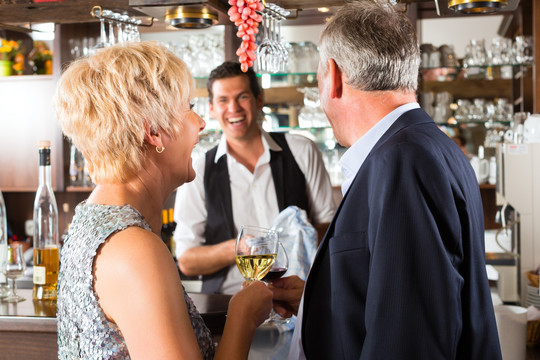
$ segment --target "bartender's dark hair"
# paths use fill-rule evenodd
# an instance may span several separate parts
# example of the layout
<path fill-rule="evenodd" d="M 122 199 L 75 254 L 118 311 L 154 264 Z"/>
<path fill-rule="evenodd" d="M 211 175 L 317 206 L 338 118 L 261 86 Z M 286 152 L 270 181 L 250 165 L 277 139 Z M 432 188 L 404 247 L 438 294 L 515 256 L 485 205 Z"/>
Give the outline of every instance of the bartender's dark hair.
<path fill-rule="evenodd" d="M 240 63 L 232 61 L 227 61 L 217 67 L 211 72 L 207 82 L 207 86 L 209 97 L 211 103 L 213 99 L 213 94 L 212 89 L 213 83 L 217 80 L 239 76 L 247 76 L 249 80 L 251 91 L 256 99 L 261 93 L 261 89 L 257 80 L 254 70 L 250 67 L 247 72 L 242 72 Z"/>

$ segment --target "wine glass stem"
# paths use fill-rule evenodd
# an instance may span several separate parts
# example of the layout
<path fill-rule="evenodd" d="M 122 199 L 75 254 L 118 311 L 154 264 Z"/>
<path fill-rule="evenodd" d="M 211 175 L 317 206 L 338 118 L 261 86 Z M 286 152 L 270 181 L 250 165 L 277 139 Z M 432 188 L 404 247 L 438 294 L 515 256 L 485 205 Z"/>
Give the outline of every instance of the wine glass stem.
<path fill-rule="evenodd" d="M 10 295 L 14 298 L 15 298 L 19 297 L 17 295 L 17 288 L 16 279 L 11 279 L 12 283 L 12 295 Z"/>

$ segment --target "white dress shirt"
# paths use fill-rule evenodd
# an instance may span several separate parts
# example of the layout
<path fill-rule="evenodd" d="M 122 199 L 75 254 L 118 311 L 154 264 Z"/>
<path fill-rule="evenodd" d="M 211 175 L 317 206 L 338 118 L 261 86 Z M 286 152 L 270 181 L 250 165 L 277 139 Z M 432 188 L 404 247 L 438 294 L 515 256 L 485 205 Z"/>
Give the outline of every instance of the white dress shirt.
<path fill-rule="evenodd" d="M 280 151 L 281 147 L 266 132 L 262 131 L 262 140 L 264 148 L 264 152 L 258 161 L 253 174 L 231 155 L 227 155 L 227 164 L 229 173 L 234 224 L 237 230 L 243 225 L 252 225 L 264 227 L 270 227 L 279 213 L 276 193 L 270 166 L 270 150 Z M 315 143 L 303 136 L 291 134 L 285 134 L 288 145 L 299 167 L 306 179 L 308 201 L 310 208 L 309 218 L 316 224 L 330 222 L 334 214 L 336 207 L 332 195 L 332 189 L 329 177 L 323 163 L 321 154 Z M 205 156 L 201 156 L 193 165 L 197 175 L 193 182 L 182 185 L 177 191 L 174 215 L 177 225 L 174 235 L 174 239 L 176 243 L 176 253 L 177 259 L 188 249 L 205 244 L 204 232 L 206 226 L 207 212 L 205 204 L 204 180 Z M 221 289 L 221 293 L 234 294 L 239 290 L 243 279 L 236 267 L 232 266 Z M 218 146 L 215 161 L 225 154 L 229 154 L 225 136 L 223 135 Z"/>
<path fill-rule="evenodd" d="M 397 119 L 404 113 L 413 109 L 420 108 L 419 104 L 415 102 L 403 105 L 397 108 L 383 118 L 378 122 L 365 134 L 352 145 L 341 157 L 340 162 L 345 179 L 342 185 L 342 194 L 345 195 L 361 166 L 375 145 Z M 301 335 L 304 296 L 302 296 L 298 311 L 295 329 L 291 341 L 291 345 L 289 355 L 289 360 L 302 360 L 306 359 L 303 351 Z M 316 314 L 311 315 L 316 317 Z"/>

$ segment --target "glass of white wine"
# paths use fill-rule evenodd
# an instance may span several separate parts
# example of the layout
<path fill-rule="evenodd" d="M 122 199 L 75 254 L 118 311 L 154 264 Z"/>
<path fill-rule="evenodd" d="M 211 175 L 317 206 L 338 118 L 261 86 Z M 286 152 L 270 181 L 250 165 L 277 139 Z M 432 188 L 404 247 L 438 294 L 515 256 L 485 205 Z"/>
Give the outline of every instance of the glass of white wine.
<path fill-rule="evenodd" d="M 243 225 L 236 239 L 236 263 L 242 275 L 248 282 L 260 280 L 269 272 L 273 265 L 277 254 L 278 246 L 278 235 L 276 231 L 269 229 L 253 226 L 249 226 Z"/>
<path fill-rule="evenodd" d="M 10 295 L 2 300 L 2 301 L 13 303 L 24 301 L 25 299 L 17 294 L 17 287 L 16 280 L 23 275 L 26 269 L 26 264 L 24 260 L 23 254 L 23 250 L 22 246 L 13 247 L 8 245 L 7 252 L 7 256 L 3 259 L 1 265 L 0 263 L 1 270 L 7 279 L 11 280 L 12 285 Z"/>

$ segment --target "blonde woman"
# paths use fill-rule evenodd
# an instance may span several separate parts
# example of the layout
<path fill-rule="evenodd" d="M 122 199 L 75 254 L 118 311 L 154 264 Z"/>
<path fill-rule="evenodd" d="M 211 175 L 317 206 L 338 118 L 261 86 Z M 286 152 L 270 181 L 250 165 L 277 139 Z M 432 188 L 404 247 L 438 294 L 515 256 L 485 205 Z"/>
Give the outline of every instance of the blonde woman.
<path fill-rule="evenodd" d="M 114 46 L 98 51 L 95 55 L 75 61 L 61 76 L 55 97 L 55 109 L 64 133 L 81 150 L 88 162 L 89 170 L 96 187 L 87 200 L 78 205 L 68 236 L 62 249 L 58 296 L 58 342 L 60 359 L 201 359 L 219 358 L 237 359 L 246 358 L 255 329 L 271 310 L 271 293 L 261 281 L 250 284 L 230 300 L 227 320 L 219 348 L 215 351 L 211 335 L 182 286 L 175 263 L 160 238 L 161 210 L 165 201 L 174 189 L 195 177 L 191 162 L 191 152 L 205 123 L 191 108 L 192 78 L 185 64 L 168 50 L 154 43 L 142 42 Z"/>

